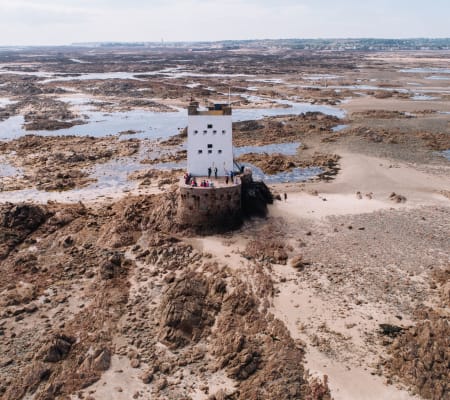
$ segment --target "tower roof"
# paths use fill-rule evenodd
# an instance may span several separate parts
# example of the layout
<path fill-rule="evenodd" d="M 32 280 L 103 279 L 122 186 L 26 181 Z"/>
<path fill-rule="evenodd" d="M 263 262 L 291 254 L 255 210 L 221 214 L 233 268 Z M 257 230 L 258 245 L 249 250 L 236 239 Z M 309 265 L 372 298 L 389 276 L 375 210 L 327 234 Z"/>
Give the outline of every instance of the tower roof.
<path fill-rule="evenodd" d="M 203 110 L 201 111 L 197 108 L 199 108 L 199 102 L 195 101 L 191 101 L 188 108 L 188 115 L 209 115 L 213 116 L 228 115 L 232 115 L 232 110 L 230 105 L 228 104 L 214 104 L 213 106 L 207 107 L 207 110 Z"/>

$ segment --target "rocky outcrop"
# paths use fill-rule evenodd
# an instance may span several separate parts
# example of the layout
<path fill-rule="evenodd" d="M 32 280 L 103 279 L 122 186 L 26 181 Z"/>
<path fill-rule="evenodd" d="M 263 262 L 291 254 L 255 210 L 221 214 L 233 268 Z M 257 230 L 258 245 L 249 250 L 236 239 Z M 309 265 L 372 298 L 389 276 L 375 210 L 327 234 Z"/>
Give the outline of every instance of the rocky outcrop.
<path fill-rule="evenodd" d="M 247 217 L 256 216 L 266 216 L 267 212 L 267 205 L 273 203 L 273 196 L 270 190 L 264 182 L 257 182 L 253 181 L 251 170 L 246 170 L 241 176 L 242 187 L 241 198 L 241 203 L 243 215 Z"/>
<path fill-rule="evenodd" d="M 391 358 L 386 362 L 385 366 L 390 373 L 414 388 L 419 395 L 427 399 L 438 400 L 448 398 L 450 391 L 450 373 L 448 368 L 450 361 L 450 325 L 448 319 L 432 312 L 428 314 L 428 319 L 423 321 L 408 329 L 402 334 L 397 337 L 389 348 Z"/>
<path fill-rule="evenodd" d="M 172 283 L 165 294 L 161 304 L 161 324 L 160 339 L 171 348 L 175 348 L 182 347 L 192 342 L 198 341 L 204 333 L 205 330 L 213 325 L 215 319 L 215 315 L 220 307 L 221 289 L 218 293 L 218 286 L 210 287 L 210 283 L 203 277 L 194 273 L 189 273 L 181 278 Z"/>
<path fill-rule="evenodd" d="M 41 351 L 40 356 L 37 357 L 42 359 L 45 362 L 54 363 L 62 360 L 66 358 L 70 351 L 72 346 L 75 342 L 75 339 L 66 335 L 56 335 Z"/>
<path fill-rule="evenodd" d="M 30 204 L 16 204 L 8 203 L 0 206 L 0 260 L 5 258 L 13 248 L 23 241 L 27 236 L 38 228 L 49 216 L 48 212 L 44 207 Z"/>

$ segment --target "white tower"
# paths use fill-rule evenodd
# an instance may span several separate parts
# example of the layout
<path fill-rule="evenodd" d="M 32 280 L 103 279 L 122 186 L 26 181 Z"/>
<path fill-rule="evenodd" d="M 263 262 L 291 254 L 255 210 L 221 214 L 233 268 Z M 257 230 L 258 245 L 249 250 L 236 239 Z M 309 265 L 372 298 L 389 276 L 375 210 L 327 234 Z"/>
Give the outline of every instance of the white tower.
<path fill-rule="evenodd" d="M 216 104 L 204 111 L 199 111 L 199 102 L 192 101 L 188 108 L 187 172 L 194 176 L 208 176 L 208 168 L 211 168 L 213 176 L 215 168 L 217 168 L 218 176 L 224 176 L 233 169 L 232 130 L 232 111 L 230 106 L 225 104 Z"/>

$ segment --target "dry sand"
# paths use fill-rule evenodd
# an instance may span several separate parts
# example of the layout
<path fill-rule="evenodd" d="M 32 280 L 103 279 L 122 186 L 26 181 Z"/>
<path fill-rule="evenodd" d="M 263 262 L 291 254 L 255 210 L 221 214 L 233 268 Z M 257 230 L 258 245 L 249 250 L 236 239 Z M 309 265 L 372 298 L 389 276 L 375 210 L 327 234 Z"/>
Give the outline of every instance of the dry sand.
<path fill-rule="evenodd" d="M 319 294 L 324 275 L 308 279 L 291 267 L 279 266 L 275 270 L 280 280 L 280 291 L 273 304 L 273 311 L 288 327 L 293 337 L 304 341 L 308 344 L 306 358 L 308 367 L 313 374 L 328 376 L 331 393 L 336 400 L 389 399 L 410 399 L 417 398 L 395 386 L 387 386 L 384 379 L 376 374 L 374 366 L 381 351 L 374 343 L 367 344 L 367 332 L 374 332 L 380 322 L 395 324 L 399 322 L 380 298 L 381 304 L 363 300 L 364 306 L 348 313 L 346 301 Z M 287 201 L 280 201 L 270 208 L 270 216 L 283 218 L 293 232 L 301 235 L 306 218 L 314 220 L 318 230 L 328 230 L 335 224 L 327 217 L 340 216 L 342 222 L 347 217 L 363 214 L 374 215 L 373 211 L 383 210 L 389 212 L 403 209 L 410 210 L 426 207 L 449 207 L 449 200 L 438 192 L 450 189 L 449 176 L 438 176 L 421 172 L 413 167 L 398 162 L 393 166 L 391 161 L 359 154 L 342 153 L 342 170 L 336 180 L 329 184 L 322 183 L 312 185 L 319 195 L 295 191 L 287 193 Z M 322 343 L 326 351 L 320 351 L 314 341 L 316 332 L 325 332 L 324 337 L 332 343 Z M 394 191 L 407 197 L 406 204 L 393 204 L 388 195 Z M 403 317 L 402 325 L 413 324 L 410 319 Z M 355 194 L 359 190 L 364 197 L 359 200 Z M 371 192 L 374 198 L 370 199 L 363 194 Z M 385 227 L 389 230 L 389 221 L 385 221 Z M 349 275 L 347 279 L 351 282 L 355 278 Z M 391 259 L 394 264 L 400 260 Z M 361 269 L 361 276 L 366 273 Z M 359 293 L 355 286 L 355 294 Z"/>
<path fill-rule="evenodd" d="M 377 210 L 386 209 L 418 207 L 424 205 L 448 206 L 448 199 L 439 192 L 450 189 L 450 181 L 447 176 L 438 176 L 422 172 L 413 167 L 406 164 L 360 154 L 340 153 L 342 170 L 335 180 L 330 183 L 310 184 L 308 192 L 289 192 L 290 186 L 286 188 L 288 199 L 284 202 L 278 202 L 269 210 L 272 216 L 308 218 L 320 218 L 331 215 L 359 214 L 372 212 Z M 388 198 L 393 191 L 408 198 L 406 203 L 398 204 Z M 362 199 L 358 199 L 357 192 L 361 193 Z M 316 190 L 318 195 L 310 194 Z"/>

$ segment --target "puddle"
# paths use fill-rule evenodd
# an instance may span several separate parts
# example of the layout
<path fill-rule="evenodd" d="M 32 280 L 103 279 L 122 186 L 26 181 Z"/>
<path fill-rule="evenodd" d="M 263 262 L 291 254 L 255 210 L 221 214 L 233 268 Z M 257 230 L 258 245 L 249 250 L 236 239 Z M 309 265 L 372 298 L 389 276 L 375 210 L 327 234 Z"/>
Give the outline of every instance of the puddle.
<path fill-rule="evenodd" d="M 310 75 L 304 76 L 304 79 L 309 80 L 317 81 L 318 80 L 337 79 L 342 78 L 342 76 L 327 74 L 316 74 L 314 75 Z"/>
<path fill-rule="evenodd" d="M 69 60 L 73 62 L 75 63 L 84 64 L 90 64 L 90 62 L 81 60 L 79 59 L 73 58 Z"/>
<path fill-rule="evenodd" d="M 278 84 L 282 84 L 286 82 L 282 79 L 276 78 L 256 79 L 256 78 L 254 79 L 247 79 L 247 82 L 258 82 L 265 83 Z"/>
<path fill-rule="evenodd" d="M 24 175 L 20 169 L 16 168 L 9 164 L 0 162 L 0 178 L 3 177 L 11 177 Z"/>
<path fill-rule="evenodd" d="M 450 77 L 449 77 L 434 75 L 435 76 L 430 76 L 425 78 L 425 79 L 430 80 L 450 80 Z"/>
<path fill-rule="evenodd" d="M 18 101 L 13 101 L 8 98 L 0 98 L 0 107 L 3 107 L 9 105 L 18 103 L 16 102 Z"/>
<path fill-rule="evenodd" d="M 395 91 L 401 93 L 408 93 L 408 90 L 403 88 L 389 88 L 370 85 L 311 85 L 302 85 L 292 84 L 287 86 L 291 88 L 314 89 L 339 90 L 356 90 L 379 91 L 388 91 L 392 92 Z"/>
<path fill-rule="evenodd" d="M 439 98 L 423 94 L 417 93 L 415 95 L 411 97 L 412 100 L 419 101 L 427 101 L 436 100 Z"/>
<path fill-rule="evenodd" d="M 348 128 L 349 125 L 345 124 L 340 124 L 342 125 L 338 125 L 332 128 L 333 133 L 334 132 L 338 132 L 343 130 L 347 128 Z"/>
<path fill-rule="evenodd" d="M 416 68 L 400 69 L 399 72 L 408 73 L 433 73 L 450 74 L 450 70 L 449 68 L 431 67 L 426 67 L 422 68 Z"/>
<path fill-rule="evenodd" d="M 290 171 L 281 172 L 277 174 L 271 175 L 266 175 L 262 170 L 255 166 L 247 163 L 243 163 L 243 165 L 252 169 L 254 181 L 263 180 L 267 184 L 284 183 L 293 182 L 303 182 L 315 177 L 322 173 L 323 171 L 320 167 L 300 168 L 295 168 Z"/>
<path fill-rule="evenodd" d="M 295 142 L 291 143 L 273 144 L 268 145 L 258 146 L 250 146 L 234 147 L 234 156 L 237 157 L 244 154 L 251 153 L 255 153 L 259 154 L 268 153 L 268 154 L 279 153 L 286 155 L 293 155 L 297 154 L 297 150 L 301 143 L 299 142 Z"/>
<path fill-rule="evenodd" d="M 441 153 L 442 155 L 450 161 L 450 149 L 442 152 Z"/>

